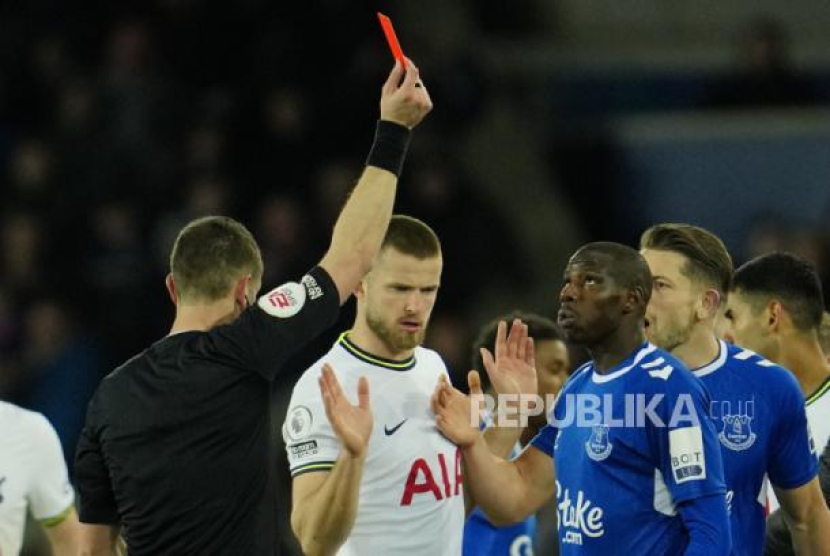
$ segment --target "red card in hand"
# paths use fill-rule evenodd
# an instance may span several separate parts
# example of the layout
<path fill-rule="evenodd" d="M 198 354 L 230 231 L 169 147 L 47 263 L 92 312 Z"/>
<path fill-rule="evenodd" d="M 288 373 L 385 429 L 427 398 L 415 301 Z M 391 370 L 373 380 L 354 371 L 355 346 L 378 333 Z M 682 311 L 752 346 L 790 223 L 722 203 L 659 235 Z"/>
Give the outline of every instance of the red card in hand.
<path fill-rule="evenodd" d="M 407 68 L 407 63 L 396 36 L 391 20 L 385 15 L 379 12 L 378 11 L 377 15 L 389 45 L 389 47 L 394 57 L 399 61 L 403 68 Z"/>

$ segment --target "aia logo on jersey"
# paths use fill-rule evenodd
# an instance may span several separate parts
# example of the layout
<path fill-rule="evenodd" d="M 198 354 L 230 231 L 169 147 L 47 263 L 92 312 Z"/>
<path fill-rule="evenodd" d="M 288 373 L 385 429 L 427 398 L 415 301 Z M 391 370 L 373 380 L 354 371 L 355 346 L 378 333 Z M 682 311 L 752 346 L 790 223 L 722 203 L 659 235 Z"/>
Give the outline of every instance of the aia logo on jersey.
<path fill-rule="evenodd" d="M 613 448 L 613 444 L 609 441 L 609 427 L 606 425 L 596 425 L 592 427 L 592 435 L 585 444 L 587 455 L 593 460 L 599 462 L 605 460 L 610 454 Z"/>
<path fill-rule="evenodd" d="M 448 458 L 442 453 L 437 454 L 438 469 L 434 473 L 432 468 L 424 458 L 418 458 L 413 462 L 409 471 L 400 505 L 410 507 L 416 494 L 431 495 L 437 501 L 460 495 L 463 482 L 461 467 L 461 452 L 456 449 L 454 457 L 454 471 L 451 475 L 447 463 Z"/>
<path fill-rule="evenodd" d="M 726 447 L 734 451 L 742 451 L 751 447 L 758 436 L 751 429 L 752 418 L 747 415 L 742 415 L 726 415 L 722 418 L 723 422 L 723 430 L 719 433 L 718 437 L 721 443 Z"/>

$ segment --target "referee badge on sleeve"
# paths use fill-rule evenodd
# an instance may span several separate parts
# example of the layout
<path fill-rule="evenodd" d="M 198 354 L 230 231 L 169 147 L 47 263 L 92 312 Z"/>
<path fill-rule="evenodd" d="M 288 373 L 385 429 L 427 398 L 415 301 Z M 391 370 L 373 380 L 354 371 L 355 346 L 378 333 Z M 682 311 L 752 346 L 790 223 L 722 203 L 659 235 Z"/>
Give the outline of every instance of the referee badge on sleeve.
<path fill-rule="evenodd" d="M 288 282 L 272 290 L 259 298 L 258 303 L 259 307 L 272 316 L 280 318 L 288 318 L 297 314 L 302 308 L 306 300 L 306 288 L 300 284 L 293 282 Z"/>

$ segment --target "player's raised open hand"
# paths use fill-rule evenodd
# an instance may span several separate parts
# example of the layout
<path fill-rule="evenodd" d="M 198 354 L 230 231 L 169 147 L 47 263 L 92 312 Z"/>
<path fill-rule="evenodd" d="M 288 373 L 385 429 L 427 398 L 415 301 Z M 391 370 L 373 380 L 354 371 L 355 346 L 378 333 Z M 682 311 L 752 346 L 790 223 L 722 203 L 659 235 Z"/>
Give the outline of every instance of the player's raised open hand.
<path fill-rule="evenodd" d="M 442 434 L 461 448 L 469 447 L 476 441 L 480 433 L 476 413 L 472 407 L 471 399 L 453 387 L 444 375 L 442 376 L 431 399 L 432 407 L 436 420 L 436 425 Z"/>
<path fill-rule="evenodd" d="M 496 357 L 486 348 L 480 349 L 485 369 L 497 394 L 509 394 L 536 395 L 538 390 L 537 376 L 535 366 L 535 352 L 533 339 L 528 336 L 528 326 L 519 319 L 514 319 L 508 335 L 507 330 L 507 324 L 503 321 L 498 324 L 496 340 L 494 348 Z"/>
<path fill-rule="evenodd" d="M 382 89 L 382 94 L 380 104 L 380 115 L 381 119 L 401 124 L 411 129 L 420 123 L 431 110 L 433 105 L 428 92 L 420 78 L 419 70 L 412 61 L 407 59 L 408 64 L 406 70 L 397 61 Z"/>
<path fill-rule="evenodd" d="M 373 417 L 371 412 L 368 380 L 364 377 L 360 377 L 358 381 L 358 406 L 352 405 L 344 393 L 330 365 L 325 362 L 319 381 L 320 388 L 327 416 L 344 449 L 354 457 L 361 457 L 366 453 L 373 426 Z"/>

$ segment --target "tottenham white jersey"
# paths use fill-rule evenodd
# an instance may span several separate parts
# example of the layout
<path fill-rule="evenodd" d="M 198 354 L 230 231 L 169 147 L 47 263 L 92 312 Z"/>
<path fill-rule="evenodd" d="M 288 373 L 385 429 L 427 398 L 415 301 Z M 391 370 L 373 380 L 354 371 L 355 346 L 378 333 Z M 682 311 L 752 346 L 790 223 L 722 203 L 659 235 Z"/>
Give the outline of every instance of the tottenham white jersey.
<path fill-rule="evenodd" d="M 406 361 L 396 362 L 378 358 L 356 347 L 344 333 L 330 351 L 304 373 L 294 389 L 283 431 L 292 476 L 331 469 L 340 454 L 340 444 L 326 416 L 318 384 L 323 362 L 330 364 L 351 403 L 357 404 L 357 383 L 360 376 L 368 378 L 374 424 L 360 488 L 357 518 L 351 533 L 337 556 L 460 556 L 465 516 L 462 485 L 460 451 L 436 429 L 429 401 L 441 375 L 448 374 L 444 362 L 435 351 L 416 347 L 413 357 Z"/>
<path fill-rule="evenodd" d="M 5 402 L 0 402 L 0 556 L 17 556 L 21 548 L 27 509 L 31 511 L 34 517 L 47 525 L 58 523 L 63 520 L 72 507 L 74 496 L 70 483 L 59 440 L 53 428 L 43 416 Z"/>
<path fill-rule="evenodd" d="M 828 378 L 817 390 L 806 398 L 806 407 L 807 419 L 815 449 L 815 454 L 821 454 L 830 440 L 830 378 Z M 769 488 L 768 497 L 769 514 L 781 507 L 773 490 Z"/>
<path fill-rule="evenodd" d="M 807 398 L 806 403 L 806 409 L 808 421 L 816 447 L 817 453 L 821 454 L 830 440 L 830 377 L 814 393 Z"/>

